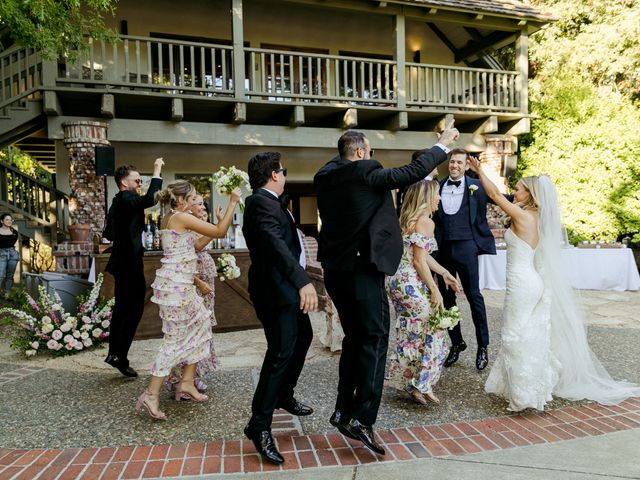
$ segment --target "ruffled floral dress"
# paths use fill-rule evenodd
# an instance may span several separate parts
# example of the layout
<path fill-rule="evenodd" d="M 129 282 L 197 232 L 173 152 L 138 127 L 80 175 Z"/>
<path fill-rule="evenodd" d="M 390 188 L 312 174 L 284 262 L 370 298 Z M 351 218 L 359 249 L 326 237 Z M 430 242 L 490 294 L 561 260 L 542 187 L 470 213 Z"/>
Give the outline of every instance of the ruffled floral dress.
<path fill-rule="evenodd" d="M 205 306 L 211 313 L 211 328 L 217 325 L 214 309 L 215 305 L 215 277 L 217 277 L 217 269 L 214 261 L 209 252 L 209 249 L 206 248 L 197 253 L 197 277 L 209 285 L 213 291 L 206 295 L 203 295 L 196 289 L 197 294 L 202 297 Z M 206 391 L 207 387 L 202 379 L 208 374 L 217 370 L 219 365 L 212 336 L 210 343 L 210 353 L 209 357 L 198 362 L 196 369 L 196 376 L 195 380 L 196 386 L 200 391 Z M 173 368 L 170 374 L 164 382 L 169 391 L 174 391 L 176 384 L 181 381 L 183 374 L 183 370 L 186 363 L 183 362 Z M 183 394 L 183 399 L 189 399 L 187 395 Z"/>
<path fill-rule="evenodd" d="M 392 356 L 388 371 L 388 385 L 400 390 L 410 392 L 413 387 L 424 394 L 430 393 L 441 376 L 443 364 L 449 348 L 448 334 L 445 330 L 430 331 L 428 321 L 430 313 L 430 292 L 413 265 L 413 245 L 426 249 L 431 253 L 437 250 L 437 242 L 433 239 L 417 232 L 403 236 L 404 252 L 397 272 L 386 280 L 388 293 L 396 313 L 396 340 L 395 351 Z"/>
<path fill-rule="evenodd" d="M 173 367 L 179 364 L 193 364 L 209 358 L 211 350 L 212 328 L 211 319 L 212 313 L 205 305 L 204 301 L 196 292 L 194 278 L 197 273 L 197 265 L 198 257 L 195 251 L 194 243 L 198 235 L 188 230 L 180 233 L 166 229 L 161 231 L 163 250 L 162 266 L 156 273 L 156 277 L 152 285 L 154 294 L 150 300 L 158 305 L 164 335 L 160 350 L 152 367 L 152 376 L 168 376 Z"/>

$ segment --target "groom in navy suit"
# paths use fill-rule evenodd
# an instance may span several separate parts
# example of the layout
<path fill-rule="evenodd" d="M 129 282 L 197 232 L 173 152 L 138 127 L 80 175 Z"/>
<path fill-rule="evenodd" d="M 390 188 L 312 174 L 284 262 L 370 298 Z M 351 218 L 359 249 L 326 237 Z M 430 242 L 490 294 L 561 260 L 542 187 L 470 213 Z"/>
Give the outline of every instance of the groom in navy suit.
<path fill-rule="evenodd" d="M 440 264 L 455 276 L 459 276 L 465 294 L 469 302 L 476 333 L 477 346 L 476 367 L 481 371 L 488 365 L 488 352 L 489 336 L 485 304 L 479 286 L 478 254 L 496 254 L 495 241 L 488 225 L 486 217 L 487 195 L 479 181 L 465 175 L 468 165 L 469 154 L 465 149 L 455 148 L 448 153 L 448 163 L 449 177 L 440 183 L 441 200 L 438 211 L 434 217 L 436 225 L 436 237 L 439 247 L 437 257 Z M 451 366 L 458 360 L 459 354 L 467 348 L 462 336 L 460 323 L 448 332 L 452 342 L 452 346 L 444 365 Z M 438 277 L 440 291 L 442 295 L 445 308 L 450 308 L 456 305 L 456 295 L 451 289 L 447 289 L 441 277 Z"/>

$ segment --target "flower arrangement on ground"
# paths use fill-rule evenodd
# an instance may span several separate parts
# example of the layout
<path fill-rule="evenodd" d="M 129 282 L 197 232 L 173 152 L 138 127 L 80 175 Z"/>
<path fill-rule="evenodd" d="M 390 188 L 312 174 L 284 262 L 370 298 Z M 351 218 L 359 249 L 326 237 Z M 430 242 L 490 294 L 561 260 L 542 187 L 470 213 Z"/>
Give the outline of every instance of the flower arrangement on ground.
<path fill-rule="evenodd" d="M 9 315 L 20 321 L 19 328 L 10 346 L 25 353 L 26 356 L 33 356 L 40 352 L 46 352 L 58 356 L 66 355 L 88 349 L 107 340 L 109 335 L 108 330 L 110 324 L 114 299 L 104 302 L 99 299 L 99 292 L 104 278 L 100 273 L 94 286 L 86 299 L 79 297 L 80 305 L 76 317 L 64 311 L 60 297 L 55 290 L 48 294 L 43 286 L 38 286 L 39 296 L 35 301 L 31 296 L 27 294 L 27 302 L 22 308 L 0 308 L 0 315 Z"/>
<path fill-rule="evenodd" d="M 216 266 L 220 281 L 222 281 L 234 279 L 239 277 L 241 272 L 239 268 L 236 264 L 236 259 L 233 255 L 228 253 L 225 253 L 220 255 L 216 261 Z"/>
<path fill-rule="evenodd" d="M 448 309 L 439 309 L 432 312 L 429 318 L 429 326 L 432 331 L 450 329 L 457 325 L 462 318 L 459 308 L 455 306 Z"/>
<path fill-rule="evenodd" d="M 226 167 L 222 166 L 218 171 L 213 174 L 212 179 L 213 185 L 218 193 L 222 195 L 230 195 L 235 188 L 242 187 L 250 190 L 249 178 L 247 173 L 235 167 L 236 166 Z M 242 213 L 244 213 L 244 204 L 242 200 L 240 200 L 240 208 Z"/>

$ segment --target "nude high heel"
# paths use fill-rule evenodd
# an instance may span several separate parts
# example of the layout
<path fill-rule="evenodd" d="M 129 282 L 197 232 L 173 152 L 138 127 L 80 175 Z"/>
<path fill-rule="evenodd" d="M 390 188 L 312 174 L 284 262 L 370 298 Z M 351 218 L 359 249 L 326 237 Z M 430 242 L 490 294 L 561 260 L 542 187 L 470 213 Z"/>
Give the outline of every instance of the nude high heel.
<path fill-rule="evenodd" d="M 178 401 L 180 400 L 182 395 L 186 395 L 192 400 L 200 403 L 205 402 L 209 400 L 208 396 L 204 394 L 200 394 L 197 390 L 194 383 L 194 378 L 188 379 L 183 379 L 176 385 L 175 400 Z M 183 389 L 183 384 L 191 384 L 196 392 L 193 393 Z"/>
<path fill-rule="evenodd" d="M 152 418 L 163 421 L 166 420 L 166 416 L 159 408 L 159 394 L 154 394 L 148 390 L 145 390 L 140 396 L 137 401 L 135 408 L 136 412 L 140 412 L 142 406 L 144 406 L 147 411 Z M 152 402 L 156 404 L 154 409 Z"/>

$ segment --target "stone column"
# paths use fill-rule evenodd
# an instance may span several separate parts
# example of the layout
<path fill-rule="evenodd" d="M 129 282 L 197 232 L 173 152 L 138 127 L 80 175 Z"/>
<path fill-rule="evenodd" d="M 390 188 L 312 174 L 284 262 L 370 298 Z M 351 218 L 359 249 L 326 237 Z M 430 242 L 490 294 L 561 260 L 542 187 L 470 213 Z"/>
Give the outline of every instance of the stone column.
<path fill-rule="evenodd" d="M 487 147 L 486 151 L 481 155 L 484 170 L 489 178 L 498 186 L 503 193 L 507 192 L 508 179 L 502 176 L 503 164 L 514 155 L 514 147 L 515 141 L 514 137 L 506 135 L 485 135 L 485 140 Z M 507 217 L 501 209 L 490 203 L 487 207 L 487 220 L 492 232 L 497 239 L 501 239 L 504 234 L 504 229 L 506 225 Z"/>
<path fill-rule="evenodd" d="M 95 167 L 95 147 L 109 145 L 107 138 L 107 124 L 100 122 L 86 121 L 64 122 L 64 144 L 69 151 L 70 159 L 70 169 L 69 182 L 71 191 L 70 200 L 70 220 L 72 224 L 88 224 L 91 228 L 91 235 L 102 232 L 105 225 L 105 184 L 102 176 L 96 176 Z"/>

